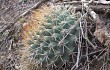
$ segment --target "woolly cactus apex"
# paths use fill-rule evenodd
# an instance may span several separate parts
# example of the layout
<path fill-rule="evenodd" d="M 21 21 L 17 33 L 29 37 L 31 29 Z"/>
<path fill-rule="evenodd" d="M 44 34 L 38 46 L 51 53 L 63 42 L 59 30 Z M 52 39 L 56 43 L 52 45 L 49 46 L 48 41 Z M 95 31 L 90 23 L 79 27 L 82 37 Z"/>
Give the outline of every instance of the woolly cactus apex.
<path fill-rule="evenodd" d="M 42 17 L 38 22 L 43 24 L 41 24 L 35 27 L 39 30 L 36 30 L 33 32 L 34 29 L 28 29 L 30 30 L 28 34 L 31 38 L 27 39 L 26 40 L 26 41 L 30 47 L 31 57 L 37 61 L 35 62 L 39 65 L 37 66 L 41 66 L 45 68 L 46 67 L 50 69 L 53 67 L 58 67 L 63 65 L 67 62 L 69 61 L 69 56 L 77 47 L 77 41 L 80 28 L 79 29 L 79 25 L 76 21 L 78 20 L 74 17 L 76 16 L 72 13 L 71 13 L 70 9 L 68 9 L 65 7 L 55 6 L 57 7 L 47 7 L 51 9 L 49 12 L 49 14 L 43 14 L 42 15 L 43 12 L 45 13 L 45 11 L 43 11 L 42 13 L 39 13 L 39 15 L 41 14 L 43 18 L 43 23 L 42 21 Z M 39 16 L 37 16 L 37 17 L 41 17 Z"/>

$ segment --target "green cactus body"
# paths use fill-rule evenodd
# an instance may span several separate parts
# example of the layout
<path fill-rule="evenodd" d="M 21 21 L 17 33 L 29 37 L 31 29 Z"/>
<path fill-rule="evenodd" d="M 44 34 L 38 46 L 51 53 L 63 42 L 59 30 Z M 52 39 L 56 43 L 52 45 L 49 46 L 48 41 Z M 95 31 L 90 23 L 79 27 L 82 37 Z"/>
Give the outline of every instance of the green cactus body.
<path fill-rule="evenodd" d="M 28 40 L 28 44 L 32 47 L 31 48 L 30 50 L 32 54 L 32 58 L 34 58 L 35 59 L 37 64 L 40 65 L 44 66 L 42 67 L 47 67 L 51 68 L 53 66 L 61 66 L 65 64 L 69 59 L 69 55 L 73 52 L 76 47 L 77 49 L 76 38 L 78 38 L 79 30 L 80 30 L 79 28 L 79 24 L 75 22 L 77 21 L 74 15 L 71 14 L 71 12 L 64 8 L 63 9 L 61 8 L 56 9 L 58 10 L 53 10 L 49 15 L 45 15 L 46 22 L 42 25 L 41 24 L 41 28 L 40 32 L 36 32 L 36 37 L 34 34 L 33 39 L 35 41 Z"/>

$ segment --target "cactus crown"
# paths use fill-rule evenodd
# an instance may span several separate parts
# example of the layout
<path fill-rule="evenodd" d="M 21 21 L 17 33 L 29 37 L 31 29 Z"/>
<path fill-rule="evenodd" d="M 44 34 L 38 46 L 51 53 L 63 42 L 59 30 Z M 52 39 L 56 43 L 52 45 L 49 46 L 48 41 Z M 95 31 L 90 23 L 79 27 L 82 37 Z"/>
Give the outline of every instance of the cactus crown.
<path fill-rule="evenodd" d="M 34 31 L 31 27 L 30 32 L 31 33 L 28 33 L 29 38 L 26 40 L 28 44 L 28 46 L 32 46 L 30 48 L 31 55 L 33 59 L 34 58 L 35 59 L 37 64 L 42 66 L 43 67 L 48 67 L 50 68 L 54 66 L 61 66 L 67 62 L 68 62 L 69 58 L 69 55 L 73 52 L 76 47 L 77 49 L 77 42 L 79 31 L 79 24 L 76 22 L 77 20 L 74 14 L 72 14 L 70 10 L 65 7 L 54 7 L 49 14 L 45 15 L 43 15 L 43 16 L 45 20 L 45 22 L 40 21 L 38 22 L 42 24 L 38 26 L 34 25 Z"/>

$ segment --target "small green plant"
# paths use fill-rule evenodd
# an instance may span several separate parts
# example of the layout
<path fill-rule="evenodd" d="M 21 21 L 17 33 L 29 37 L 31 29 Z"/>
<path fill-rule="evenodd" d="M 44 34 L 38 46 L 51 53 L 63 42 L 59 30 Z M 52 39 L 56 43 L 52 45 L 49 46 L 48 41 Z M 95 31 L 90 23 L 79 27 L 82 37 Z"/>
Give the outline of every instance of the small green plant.
<path fill-rule="evenodd" d="M 79 33 L 80 28 L 79 27 L 79 23 L 78 25 L 77 20 L 74 14 L 72 14 L 70 10 L 64 7 L 60 7 L 59 9 L 59 6 L 56 10 L 56 8 L 52 10 L 50 14 L 48 15 L 44 15 L 44 18 L 47 20 L 41 25 L 40 26 L 40 30 L 35 32 L 37 34 L 30 34 L 31 38 L 31 39 L 27 41 L 30 46 L 31 46 L 30 51 L 32 53 L 31 56 L 35 60 L 39 67 L 40 66 L 50 68 L 54 67 L 58 67 L 63 65 L 67 62 L 69 61 L 69 56 L 77 47 L 77 41 Z"/>

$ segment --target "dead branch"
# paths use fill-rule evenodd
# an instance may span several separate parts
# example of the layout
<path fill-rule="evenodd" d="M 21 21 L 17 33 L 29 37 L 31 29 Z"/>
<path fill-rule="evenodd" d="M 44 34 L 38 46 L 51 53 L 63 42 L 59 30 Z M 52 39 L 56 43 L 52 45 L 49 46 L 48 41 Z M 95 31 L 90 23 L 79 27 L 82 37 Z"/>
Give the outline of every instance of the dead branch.
<path fill-rule="evenodd" d="M 33 9 L 34 9 L 40 5 L 42 3 L 46 1 L 47 0 L 42 0 L 30 8 L 25 11 L 25 12 L 20 15 L 20 17 L 24 16 L 30 11 Z"/>
<path fill-rule="evenodd" d="M 88 7 L 87 9 L 87 7 L 85 8 L 89 11 L 88 12 L 94 20 L 96 25 L 96 28 L 94 34 L 101 43 L 109 47 L 110 47 L 110 30 L 108 30 L 106 26 L 103 26 L 104 21 L 100 20 L 99 15 L 94 12 L 93 10 Z"/>
<path fill-rule="evenodd" d="M 103 0 L 97 1 L 92 0 L 88 1 L 86 0 L 82 1 L 84 0 L 78 0 L 80 1 L 75 1 L 67 2 L 69 1 L 65 2 L 62 3 L 66 4 L 69 4 L 78 3 L 76 4 L 84 2 L 82 3 L 90 3 L 90 2 L 94 4 L 104 4 L 102 5 L 106 4 L 110 4 L 110 1 Z"/>
<path fill-rule="evenodd" d="M 92 9 L 97 11 L 101 11 L 105 12 L 105 10 L 110 9 L 110 4 L 103 4 L 99 2 L 93 2 L 89 3 L 89 2 L 89 1 L 82 2 L 80 1 L 73 1 L 71 2 L 67 2 L 61 3 L 57 3 L 57 5 L 63 4 L 64 5 L 69 5 L 67 4 L 71 5 L 77 9 L 75 10 L 81 10 L 83 5 L 83 3 L 88 3 L 90 4 L 88 4 L 88 7 Z"/>

